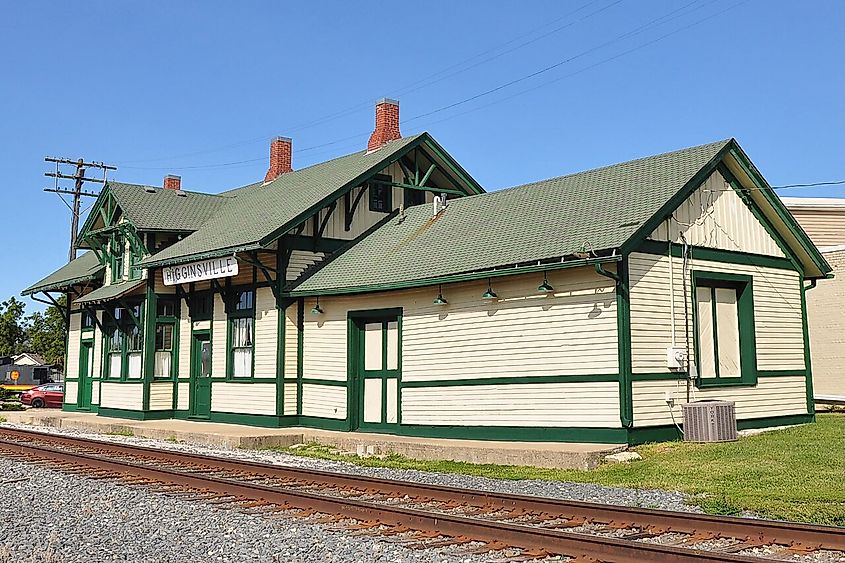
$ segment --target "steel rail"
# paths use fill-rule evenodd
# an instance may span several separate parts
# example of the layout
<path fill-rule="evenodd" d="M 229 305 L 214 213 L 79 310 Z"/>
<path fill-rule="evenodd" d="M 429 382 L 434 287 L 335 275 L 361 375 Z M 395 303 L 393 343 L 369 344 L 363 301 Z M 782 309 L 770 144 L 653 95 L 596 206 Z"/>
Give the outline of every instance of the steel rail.
<path fill-rule="evenodd" d="M 583 558 L 624 563 L 640 563 L 645 560 L 672 563 L 748 563 L 759 562 L 758 558 L 680 548 L 658 544 L 644 543 L 487 520 L 373 503 L 352 499 L 325 496 L 193 473 L 189 473 L 21 442 L 0 440 L 0 449 L 22 455 L 37 456 L 55 461 L 123 474 L 165 484 L 171 484 L 248 500 L 259 500 L 282 506 L 288 506 L 342 516 L 358 520 L 373 521 L 389 526 L 401 526 L 417 530 L 434 531 L 445 536 L 460 536 L 479 541 Z"/>

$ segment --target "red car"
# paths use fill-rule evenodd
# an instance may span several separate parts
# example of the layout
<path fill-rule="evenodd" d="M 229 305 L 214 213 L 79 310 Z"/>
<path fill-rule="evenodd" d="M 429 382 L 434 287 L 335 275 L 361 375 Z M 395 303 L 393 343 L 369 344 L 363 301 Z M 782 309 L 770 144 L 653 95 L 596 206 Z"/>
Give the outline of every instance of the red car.
<path fill-rule="evenodd" d="M 22 393 L 20 398 L 22 403 L 29 405 L 35 408 L 48 407 L 62 407 L 64 396 L 64 385 L 60 383 L 48 383 L 30 389 Z"/>

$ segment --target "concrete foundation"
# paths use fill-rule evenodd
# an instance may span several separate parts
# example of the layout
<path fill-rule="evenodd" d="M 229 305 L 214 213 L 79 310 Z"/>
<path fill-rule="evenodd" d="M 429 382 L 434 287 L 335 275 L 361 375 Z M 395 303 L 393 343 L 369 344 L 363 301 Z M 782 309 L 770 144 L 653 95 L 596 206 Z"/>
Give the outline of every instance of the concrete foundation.
<path fill-rule="evenodd" d="M 584 443 L 549 443 L 460 440 L 408 437 L 369 433 L 325 431 L 307 428 L 290 428 L 274 429 L 232 424 L 167 419 L 163 420 L 137 421 L 105 417 L 84 413 L 31 409 L 23 412 L 4 412 L 3 416 L 10 422 L 104 434 L 131 434 L 136 437 L 164 440 L 173 439 L 184 442 L 219 447 L 255 449 L 274 447 L 285 447 L 314 441 L 361 455 L 374 455 L 394 453 L 417 459 L 430 460 L 449 460 L 483 464 L 522 465 L 551 468 L 580 469 L 584 470 L 596 467 L 605 455 L 624 450 L 625 446 Z"/>

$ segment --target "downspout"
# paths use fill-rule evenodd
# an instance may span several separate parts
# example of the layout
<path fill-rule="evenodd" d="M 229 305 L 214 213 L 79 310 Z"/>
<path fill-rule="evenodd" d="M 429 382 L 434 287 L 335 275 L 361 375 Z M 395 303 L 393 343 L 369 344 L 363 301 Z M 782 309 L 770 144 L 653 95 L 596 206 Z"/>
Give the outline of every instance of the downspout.
<path fill-rule="evenodd" d="M 622 261 L 618 262 L 619 272 L 611 272 L 606 270 L 601 262 L 594 264 L 595 272 L 604 277 L 614 280 L 616 284 L 617 318 L 618 358 L 619 384 L 620 419 L 623 427 L 629 429 L 633 426 L 632 400 L 631 393 L 630 344 L 630 311 L 629 298 L 626 286 L 624 255 Z"/>

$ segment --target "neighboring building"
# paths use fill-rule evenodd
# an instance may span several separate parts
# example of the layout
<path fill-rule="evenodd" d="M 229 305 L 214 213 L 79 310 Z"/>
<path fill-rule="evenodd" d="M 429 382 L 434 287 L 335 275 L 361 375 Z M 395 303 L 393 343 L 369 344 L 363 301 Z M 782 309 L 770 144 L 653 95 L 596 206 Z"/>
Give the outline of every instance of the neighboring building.
<path fill-rule="evenodd" d="M 39 355 L 34 353 L 22 353 L 12 357 L 12 363 L 17 365 L 40 366 L 47 365 L 43 358 Z"/>
<path fill-rule="evenodd" d="M 735 400 L 741 429 L 811 421 L 814 414 L 804 300 L 806 284 L 829 274 L 830 268 L 735 141 L 726 140 L 488 194 L 428 133 L 401 138 L 397 103 L 385 99 L 376 106 L 376 127 L 366 150 L 299 170 L 291 170 L 291 140 L 275 138 L 265 181 L 215 195 L 182 191 L 177 177 L 166 177 L 165 189 L 108 182 L 80 233 L 80 247 L 91 250 L 23 292 L 67 292 L 71 309 L 65 408 L 136 419 L 169 418 L 458 438 L 634 443 L 676 437 L 683 401 L 713 398 Z"/>
<path fill-rule="evenodd" d="M 814 392 L 819 398 L 845 400 L 845 198 L 790 198 L 783 198 L 784 203 L 822 253 L 833 268 L 835 275 L 834 279 L 821 282 L 808 294 L 807 301 L 814 374 Z"/>
<path fill-rule="evenodd" d="M 61 380 L 61 373 L 53 366 L 45 363 L 39 355 L 34 353 L 22 353 L 17 355 L 0 357 L 0 385 L 8 389 L 27 388 L 56 380 Z M 17 379 L 12 378 L 13 372 L 17 372 Z"/>

